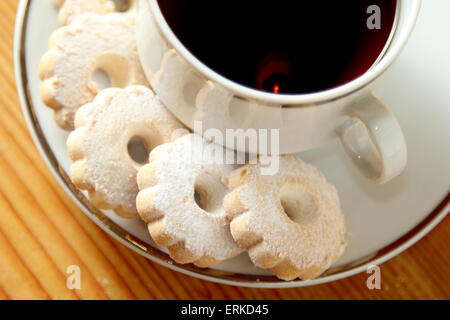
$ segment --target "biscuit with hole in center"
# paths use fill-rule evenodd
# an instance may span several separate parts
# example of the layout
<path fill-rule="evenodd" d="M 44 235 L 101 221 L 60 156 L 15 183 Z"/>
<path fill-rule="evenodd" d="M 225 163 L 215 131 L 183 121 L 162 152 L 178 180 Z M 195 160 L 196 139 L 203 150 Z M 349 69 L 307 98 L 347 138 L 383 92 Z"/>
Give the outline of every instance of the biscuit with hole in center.
<path fill-rule="evenodd" d="M 136 178 L 137 172 L 148 160 L 148 155 L 152 149 L 161 144 L 172 141 L 172 137 L 177 130 L 184 128 L 182 124 L 172 116 L 150 89 L 142 86 L 132 86 L 125 89 L 112 88 L 102 91 L 93 102 L 85 105 L 78 110 L 75 121 L 76 130 L 71 133 L 67 141 L 68 153 L 73 162 L 71 166 L 70 175 L 73 182 L 78 188 L 88 191 L 91 202 L 100 209 L 112 209 L 119 215 L 126 218 L 137 217 L 136 200 L 138 189 Z M 136 158 L 129 146 L 135 141 L 140 141 L 144 157 Z"/>
<path fill-rule="evenodd" d="M 224 201 L 227 216 L 231 221 L 231 233 L 238 244 L 247 250 L 253 263 L 258 267 L 272 270 L 277 277 L 286 280 L 292 280 L 298 277 L 305 280 L 318 277 L 340 258 L 346 245 L 344 238 L 346 226 L 336 189 L 326 181 L 321 172 L 315 167 L 304 162 L 296 156 L 279 156 L 279 169 L 277 175 L 261 175 L 262 162 L 258 159 L 257 164 L 249 164 L 234 171 L 230 176 L 229 185 L 232 192 L 227 195 Z"/>
<path fill-rule="evenodd" d="M 40 86 L 40 91 L 43 102 L 54 110 L 56 123 L 65 130 L 73 130 L 74 115 L 79 107 L 92 101 L 102 88 L 93 78 L 94 73 L 99 70 L 104 72 L 108 76 L 111 87 L 119 87 L 124 88 L 131 85 L 148 85 L 147 81 L 143 72 L 137 52 L 135 36 L 135 21 L 133 16 L 114 13 L 102 16 L 95 14 L 85 14 L 77 18 L 71 25 L 57 29 L 53 34 L 49 42 L 49 50 L 42 58 L 39 66 Z"/>

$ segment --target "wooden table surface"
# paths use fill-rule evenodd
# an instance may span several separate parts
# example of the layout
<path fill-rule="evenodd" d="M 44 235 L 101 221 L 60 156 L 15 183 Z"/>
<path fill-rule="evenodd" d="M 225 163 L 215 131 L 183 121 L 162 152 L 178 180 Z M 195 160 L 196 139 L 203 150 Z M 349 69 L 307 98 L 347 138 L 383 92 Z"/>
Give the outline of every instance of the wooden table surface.
<path fill-rule="evenodd" d="M 276 290 L 251 289 L 222 285 L 196 279 L 173 271 L 145 259 L 112 239 L 85 216 L 62 190 L 45 165 L 31 139 L 21 112 L 16 90 L 13 68 L 13 37 L 15 16 L 18 0 L 0 0 L 0 219 L 0 299 L 252 299 L 450 299 L 450 254 L 449 250 L 450 228 L 450 217 L 445 218 L 438 227 L 417 244 L 402 254 L 381 266 L 381 290 L 369 290 L 366 285 L 368 275 L 364 273 L 342 280 L 327 284 L 304 288 Z M 66 270 L 69 265 L 81 266 L 82 286 L 80 290 L 72 291 L 66 288 Z"/>

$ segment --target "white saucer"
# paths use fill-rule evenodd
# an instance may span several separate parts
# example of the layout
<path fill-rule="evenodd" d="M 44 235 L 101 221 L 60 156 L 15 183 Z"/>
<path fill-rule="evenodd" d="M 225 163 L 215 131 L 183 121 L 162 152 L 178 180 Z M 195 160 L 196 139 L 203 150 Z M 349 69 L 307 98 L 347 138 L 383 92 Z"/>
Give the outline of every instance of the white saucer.
<path fill-rule="evenodd" d="M 330 182 L 335 184 L 339 192 L 348 225 L 348 246 L 342 259 L 321 278 L 309 281 L 284 282 L 270 276 L 270 272 L 254 268 L 245 254 L 223 263 L 214 269 L 200 269 L 193 266 L 176 264 L 163 252 L 153 246 L 145 227 L 138 219 L 128 220 L 122 219 L 110 212 L 101 213 L 90 206 L 85 197 L 72 186 L 66 174 L 70 166 L 65 144 L 67 133 L 57 128 L 53 120 L 53 112 L 42 104 L 39 94 L 38 63 L 47 48 L 48 37 L 58 27 L 56 11 L 49 0 L 21 0 L 19 7 L 15 37 L 16 78 L 24 114 L 35 142 L 48 166 L 62 186 L 86 214 L 107 232 L 126 245 L 152 260 L 184 273 L 204 279 L 228 284 L 257 287 L 296 287 L 333 281 L 366 270 L 368 265 L 382 263 L 408 248 L 427 233 L 446 216 L 450 208 L 450 44 L 447 33 L 450 28 L 450 21 L 446 18 L 450 10 L 450 2 L 446 0 L 424 1 L 417 27 L 409 43 L 398 60 L 385 75 L 388 85 L 382 88 L 376 87 L 375 94 L 385 102 L 396 115 L 403 129 L 408 145 L 408 167 L 400 177 L 385 185 L 374 185 L 362 178 L 344 154 L 338 140 L 319 149 L 300 154 L 303 159 L 319 167 Z"/>

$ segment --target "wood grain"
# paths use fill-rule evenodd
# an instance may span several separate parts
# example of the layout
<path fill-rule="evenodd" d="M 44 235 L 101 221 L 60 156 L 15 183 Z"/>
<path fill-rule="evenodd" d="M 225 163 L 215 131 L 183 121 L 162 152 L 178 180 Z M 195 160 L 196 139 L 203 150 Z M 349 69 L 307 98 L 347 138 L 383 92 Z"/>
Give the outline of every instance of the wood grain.
<path fill-rule="evenodd" d="M 15 86 L 12 55 L 14 24 L 18 0 L 1 0 L 0 39 L 0 299 L 418 299 L 450 299 L 450 254 L 447 246 L 450 235 L 450 218 L 446 218 L 435 230 L 416 245 L 399 256 L 381 266 L 382 278 L 382 289 L 370 291 L 366 286 L 367 274 L 362 274 L 328 284 L 305 288 L 276 290 L 248 289 L 222 285 L 200 280 L 177 273 L 149 261 L 126 248 L 108 236 L 85 216 L 61 189 L 44 164 L 28 133 L 20 108 Z M 66 288 L 66 267 L 74 264 L 80 266 L 82 273 L 82 285 L 80 290 L 71 291 Z"/>

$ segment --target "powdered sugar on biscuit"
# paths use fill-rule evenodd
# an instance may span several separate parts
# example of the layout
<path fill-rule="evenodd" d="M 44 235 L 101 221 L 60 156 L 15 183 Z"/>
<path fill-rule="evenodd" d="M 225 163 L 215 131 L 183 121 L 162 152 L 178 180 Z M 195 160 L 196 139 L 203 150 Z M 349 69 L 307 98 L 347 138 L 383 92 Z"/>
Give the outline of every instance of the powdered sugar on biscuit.
<path fill-rule="evenodd" d="M 345 245 L 344 237 L 345 233 L 345 220 L 341 210 L 336 190 L 332 185 L 328 184 L 318 169 L 294 156 L 281 156 L 280 161 L 280 170 L 278 174 L 273 176 L 260 176 L 260 164 L 245 166 L 236 170 L 230 177 L 230 187 L 235 190 L 226 197 L 225 202 L 228 217 L 233 220 L 231 224 L 231 231 L 236 241 L 247 249 L 254 263 L 259 267 L 272 269 L 278 277 L 288 280 L 298 277 L 309 279 L 319 276 L 323 272 L 342 255 Z"/>
<path fill-rule="evenodd" d="M 137 199 L 138 210 L 142 219 L 148 223 L 150 232 L 156 243 L 168 248 L 174 260 L 181 263 L 187 263 L 192 262 L 201 267 L 212 266 L 225 259 L 233 257 L 242 251 L 236 244 L 230 234 L 229 223 L 226 219 L 223 207 L 223 197 L 228 193 L 227 182 L 227 176 L 235 168 L 231 165 L 222 164 L 215 162 L 214 153 L 223 151 L 222 147 L 205 141 L 199 136 L 192 134 L 180 138 L 173 142 L 156 148 L 151 155 L 150 164 L 140 170 L 138 176 L 138 183 L 141 190 Z M 196 192 L 201 203 L 197 204 L 195 197 Z"/>
<path fill-rule="evenodd" d="M 97 70 L 102 70 L 109 76 L 112 87 L 125 87 L 136 84 L 147 85 L 146 79 L 141 67 L 137 51 L 135 37 L 135 20 L 133 16 L 112 13 L 102 16 L 95 14 L 85 14 L 80 16 L 70 25 L 56 30 L 49 41 L 49 51 L 42 57 L 39 69 L 41 84 L 40 89 L 42 98 L 45 104 L 55 110 L 55 118 L 58 125 L 67 130 L 72 130 L 74 115 L 79 107 L 93 100 L 101 89 L 92 79 L 93 73 Z"/>
<path fill-rule="evenodd" d="M 82 14 L 87 13 L 94 13 L 102 15 L 114 12 L 115 8 L 114 2 L 110 0 L 53 0 L 55 6 L 60 9 L 58 18 L 61 25 L 65 25 L 69 24 L 77 17 Z"/>
<path fill-rule="evenodd" d="M 110 89 L 102 91 L 93 102 L 80 108 L 76 116 L 76 130 L 71 133 L 68 140 L 68 151 L 71 158 L 74 162 L 71 169 L 71 176 L 75 184 L 80 188 L 89 190 L 91 199 L 99 208 L 114 209 L 120 216 L 131 217 L 137 216 L 135 201 L 138 190 L 136 179 L 137 170 L 143 165 L 133 160 L 128 153 L 128 142 L 134 137 L 138 137 L 144 140 L 149 149 L 170 141 L 174 131 L 183 127 L 162 104 L 159 100 L 148 88 L 140 86 L 133 86 L 126 89 Z"/>

